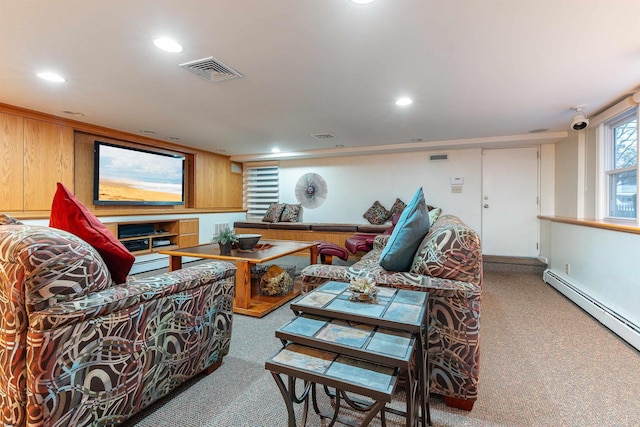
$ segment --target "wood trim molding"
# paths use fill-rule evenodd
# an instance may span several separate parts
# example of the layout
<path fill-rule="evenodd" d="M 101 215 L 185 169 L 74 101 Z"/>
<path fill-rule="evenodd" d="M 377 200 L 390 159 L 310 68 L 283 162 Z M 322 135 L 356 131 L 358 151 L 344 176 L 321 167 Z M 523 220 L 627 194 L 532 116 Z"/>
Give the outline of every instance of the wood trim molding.
<path fill-rule="evenodd" d="M 542 220 L 547 220 L 554 222 L 597 228 L 627 233 L 640 234 L 640 227 L 636 224 L 623 221 L 587 219 L 581 219 L 565 217 L 541 215 L 537 217 Z"/>

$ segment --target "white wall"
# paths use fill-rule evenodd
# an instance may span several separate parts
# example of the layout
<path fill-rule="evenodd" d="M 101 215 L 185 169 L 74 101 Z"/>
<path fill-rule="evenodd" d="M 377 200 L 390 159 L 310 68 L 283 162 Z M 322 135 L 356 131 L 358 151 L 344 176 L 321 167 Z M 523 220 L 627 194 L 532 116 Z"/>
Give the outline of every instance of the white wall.
<path fill-rule="evenodd" d="M 607 307 L 619 313 L 640 326 L 640 265 L 637 261 L 637 255 L 640 251 L 640 235 L 562 223 L 554 222 L 545 225 L 550 227 L 549 246 L 547 250 L 550 255 L 549 268 L 575 285 L 581 290 Z M 569 264 L 569 274 L 566 273 L 566 264 Z"/>
<path fill-rule="evenodd" d="M 572 132 L 566 140 L 556 144 L 555 155 L 556 162 L 555 175 L 555 215 L 558 216 L 577 218 L 578 212 L 578 187 L 579 167 L 578 160 L 579 156 L 578 137 L 578 132 Z"/>
<path fill-rule="evenodd" d="M 323 177 L 328 187 L 328 197 L 320 207 L 315 209 L 304 209 L 303 222 L 368 223 L 361 215 L 377 200 L 389 210 L 397 197 L 407 204 L 417 189 L 422 186 L 428 204 L 442 208 L 444 213 L 449 213 L 458 216 L 470 226 L 479 231 L 481 227 L 481 150 L 477 149 L 445 150 L 449 155 L 449 161 L 429 162 L 428 151 L 377 155 L 280 161 L 280 202 L 297 203 L 295 195 L 295 186 L 299 178 L 308 173 L 316 173 Z M 450 177 L 464 177 L 463 193 L 451 194 Z"/>

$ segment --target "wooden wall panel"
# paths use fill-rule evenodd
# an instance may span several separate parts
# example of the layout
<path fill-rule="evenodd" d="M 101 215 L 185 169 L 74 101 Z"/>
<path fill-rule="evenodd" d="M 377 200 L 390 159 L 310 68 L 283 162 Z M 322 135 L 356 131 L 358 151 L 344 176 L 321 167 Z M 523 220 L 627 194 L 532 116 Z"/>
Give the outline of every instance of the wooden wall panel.
<path fill-rule="evenodd" d="M 0 176 L 3 178 L 0 186 L 0 212 L 19 211 L 23 211 L 23 161 L 24 157 L 23 126 L 23 118 L 18 116 L 8 114 L 0 113 Z"/>
<path fill-rule="evenodd" d="M 49 210 L 56 190 L 56 183 L 61 182 L 74 192 L 74 137 L 73 129 L 69 127 L 31 119 L 24 119 L 24 211 L 30 211 Z"/>
<path fill-rule="evenodd" d="M 242 208 L 242 173 L 235 173 L 231 172 L 231 161 L 225 157 L 209 153 L 202 152 L 196 154 L 196 207 L 205 209 L 208 208 Z"/>
<path fill-rule="evenodd" d="M 196 186 L 195 190 L 196 200 L 196 208 L 209 208 L 215 206 L 214 191 L 214 179 L 215 155 L 208 153 L 199 153 L 196 155 L 195 168 Z"/>
<path fill-rule="evenodd" d="M 234 208 L 242 208 L 243 204 L 243 172 L 242 174 L 243 165 L 240 163 L 235 163 L 235 165 L 240 168 L 240 172 L 235 172 L 231 171 L 229 179 L 225 193 L 225 207 Z M 234 163 L 230 162 L 229 168 L 231 168 Z"/>

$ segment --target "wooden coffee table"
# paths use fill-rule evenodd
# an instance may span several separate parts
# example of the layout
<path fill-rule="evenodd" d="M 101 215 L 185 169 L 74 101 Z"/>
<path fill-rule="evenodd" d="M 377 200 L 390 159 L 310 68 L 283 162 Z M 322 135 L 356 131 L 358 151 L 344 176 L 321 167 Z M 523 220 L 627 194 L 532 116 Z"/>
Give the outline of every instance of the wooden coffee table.
<path fill-rule="evenodd" d="M 300 290 L 296 288 L 286 295 L 280 296 L 263 296 L 258 293 L 252 294 L 251 277 L 251 266 L 306 250 L 310 250 L 310 264 L 317 264 L 317 243 L 309 242 L 261 239 L 253 251 L 242 251 L 233 249 L 230 255 L 221 255 L 217 244 L 207 244 L 196 246 L 162 251 L 158 252 L 169 256 L 169 270 L 173 271 L 182 268 L 182 256 L 191 257 L 234 261 L 237 267 L 234 303 L 234 312 L 255 317 L 262 317 L 291 300 L 300 294 Z"/>

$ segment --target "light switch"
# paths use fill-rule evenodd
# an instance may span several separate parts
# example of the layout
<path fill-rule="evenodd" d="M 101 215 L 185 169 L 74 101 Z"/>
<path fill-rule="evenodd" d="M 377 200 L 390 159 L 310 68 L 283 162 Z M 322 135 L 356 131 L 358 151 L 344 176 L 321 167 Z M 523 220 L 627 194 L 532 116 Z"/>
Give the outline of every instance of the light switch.
<path fill-rule="evenodd" d="M 451 188 L 451 192 L 454 193 L 462 193 L 462 185 L 452 185 Z"/>

